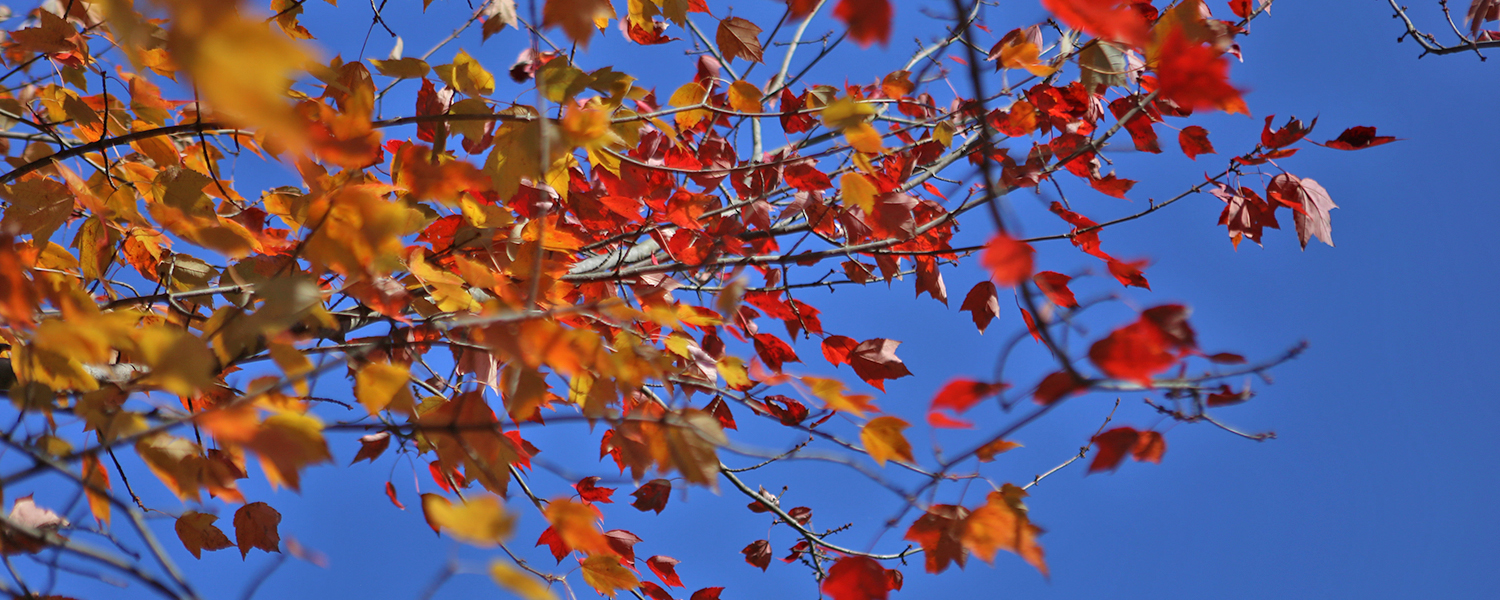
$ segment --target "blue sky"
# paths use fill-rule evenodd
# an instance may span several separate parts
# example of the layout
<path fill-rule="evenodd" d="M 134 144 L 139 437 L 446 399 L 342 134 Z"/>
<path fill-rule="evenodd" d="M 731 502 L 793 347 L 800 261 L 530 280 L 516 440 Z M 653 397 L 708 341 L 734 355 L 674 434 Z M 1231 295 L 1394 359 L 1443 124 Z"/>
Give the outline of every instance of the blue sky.
<path fill-rule="evenodd" d="M 1305 339 L 1312 345 L 1300 359 L 1273 370 L 1274 386 L 1256 380 L 1257 398 L 1215 414 L 1243 431 L 1276 431 L 1277 439 L 1257 444 L 1205 425 L 1165 424 L 1134 395 L 1123 396 L 1112 425 L 1156 426 L 1167 434 L 1168 451 L 1161 465 L 1127 463 L 1116 473 L 1085 476 L 1082 462 L 1043 481 L 1028 500 L 1053 572 L 1049 581 L 1011 554 L 937 577 L 920 576 L 920 560 L 904 568 L 907 588 L 895 598 L 981 593 L 1031 598 L 1134 597 L 1496 597 L 1500 591 L 1492 560 L 1500 550 L 1500 516 L 1491 508 L 1500 486 L 1495 428 L 1500 412 L 1486 374 L 1500 358 L 1493 226 L 1500 218 L 1493 191 L 1500 120 L 1489 115 L 1500 88 L 1492 66 L 1466 54 L 1419 59 L 1416 45 L 1393 43 L 1401 30 L 1383 3 L 1284 3 L 1240 41 L 1246 60 L 1230 70 L 1255 116 L 1212 115 L 1180 123 L 1206 126 L 1220 152 L 1191 161 L 1177 153 L 1172 130 L 1159 126 L 1165 154 L 1108 153 L 1119 175 L 1142 181 L 1125 202 L 1068 187 L 1075 209 L 1100 221 L 1175 195 L 1256 142 L 1263 116 L 1321 118 L 1309 140 L 1329 140 L 1349 126 L 1371 125 L 1404 141 L 1354 153 L 1309 147 L 1280 165 L 1323 184 L 1340 208 L 1332 212 L 1335 249 L 1315 241 L 1303 252 L 1290 225 L 1235 250 L 1216 221 L 1223 203 L 1204 194 L 1103 233 L 1105 249 L 1123 258 L 1149 257 L 1152 292 L 1123 291 L 1095 262 L 1065 244 L 1039 247 L 1040 267 L 1069 273 L 1094 272 L 1073 285 L 1081 297 L 1121 292 L 1125 300 L 1089 320 L 1094 338 L 1134 317 L 1131 309 L 1176 301 L 1194 306 L 1193 322 L 1204 348 L 1266 359 Z M 435 537 L 421 518 L 410 462 L 387 457 L 346 470 L 357 444 L 334 438 L 335 468 L 314 468 L 301 494 L 248 487 L 284 514 L 281 532 L 329 555 L 328 570 L 291 559 L 262 584 L 260 598 L 416 598 L 451 557 L 476 568 L 495 555 Z M 880 404 L 914 422 L 949 376 L 988 374 L 1002 340 L 1021 325 L 1014 308 L 1006 305 L 988 335 L 980 336 L 957 304 L 983 273 L 969 264 L 945 269 L 950 305 L 912 297 L 911 281 L 806 294 L 830 331 L 860 339 L 879 336 L 903 341 L 899 353 L 916 376 L 891 382 Z M 644 539 L 636 553 L 677 557 L 687 590 L 725 585 L 724 599 L 815 596 L 807 569 L 775 560 L 766 574 L 743 563 L 739 549 L 766 536 L 769 520 L 744 511 L 744 498 L 692 488 L 658 517 L 628 509 L 629 482 L 606 510 L 608 527 L 629 529 Z M 752 485 L 791 489 L 787 502 L 814 507 L 819 528 L 858 523 L 839 542 L 867 548 L 879 522 L 900 508 L 900 500 L 835 466 L 799 463 L 746 475 Z M 1016 437 L 1027 445 L 986 469 L 995 478 L 1020 483 L 1068 458 L 1109 414 L 1115 397 L 1095 393 L 1072 401 Z M 178 548 L 167 520 L 157 530 L 209 598 L 234 598 L 271 558 L 255 550 L 244 564 L 225 550 L 196 561 Z M 640 63 L 612 29 L 579 64 L 637 72 L 643 63 L 661 66 L 645 79 L 663 97 L 692 75 L 692 60 L 672 44 Z M 450 31 L 464 3 L 438 0 L 424 17 L 412 7 L 391 7 L 411 57 Z M 844 49 L 822 64 L 810 82 L 871 81 L 901 62 Z M 368 13 L 353 2 L 339 9 L 309 2 L 309 27 L 341 14 L 352 25 L 322 41 L 349 59 L 359 51 Z M 578 427 L 534 439 L 554 464 L 595 464 L 597 437 Z M 524 41 L 511 29 L 480 46 L 477 28 L 433 57 L 437 65 L 462 46 L 499 74 Z M 932 23 L 904 4 L 891 52 L 903 57 L 914 36 L 931 36 Z M 493 597 L 497 590 L 487 576 L 468 574 L 448 581 L 435 598 Z M 1040 8 L 1005 6 L 987 21 L 996 34 L 1041 20 Z M 545 569 L 554 563 L 543 550 L 527 548 L 540 530 L 536 513 L 528 511 L 512 545 Z M 1035 196 L 1012 196 L 1028 234 L 1058 233 L 1061 223 L 1035 215 Z M 1039 378 L 1048 359 L 1027 341 L 1013 367 L 1017 383 Z M 240 191 L 290 183 L 276 170 L 241 163 Z M 413 83 L 407 82 L 383 110 L 387 117 L 408 113 Z M 814 338 L 796 344 L 811 373 L 825 371 Z M 750 441 L 765 448 L 786 447 L 797 437 L 778 428 Z M 135 487 L 175 510 L 176 502 L 146 475 Z M 408 510 L 395 510 L 380 491 L 391 472 Z M 391 42 L 377 27 L 363 57 L 383 58 Z M 560 495 L 567 482 L 540 469 L 537 486 Z M 976 217 L 959 240 L 983 241 L 990 225 Z M 1008 417 L 989 405 L 966 416 L 1001 424 Z M 879 552 L 900 550 L 902 526 L 874 546 Z M 779 558 L 794 541 L 781 527 L 770 534 Z M 759 15 L 778 5 L 755 1 L 735 14 Z M 1436 8 L 1421 6 L 1414 16 L 1438 24 Z M 931 443 L 925 432 L 913 431 L 919 457 Z M 592 596 L 576 574 L 569 578 L 584 597 Z M 833 29 L 832 21 L 818 20 L 809 32 Z M 132 587 L 115 597 L 145 597 Z"/>

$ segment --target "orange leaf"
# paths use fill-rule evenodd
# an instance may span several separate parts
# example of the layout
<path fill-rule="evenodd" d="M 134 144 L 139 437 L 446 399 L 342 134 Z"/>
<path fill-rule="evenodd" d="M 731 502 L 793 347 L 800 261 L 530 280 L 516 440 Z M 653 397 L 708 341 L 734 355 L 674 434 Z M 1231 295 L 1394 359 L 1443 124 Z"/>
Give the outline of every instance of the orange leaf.
<path fill-rule="evenodd" d="M 613 555 L 614 553 L 607 539 L 595 524 L 598 514 L 597 510 L 586 505 L 568 500 L 555 500 L 546 507 L 545 514 L 559 538 L 570 548 L 582 551 L 590 555 L 601 554 Z"/>
<path fill-rule="evenodd" d="M 561 26 L 568 38 L 576 42 L 586 49 L 595 28 L 602 28 L 601 22 L 615 17 L 616 13 L 609 0 L 547 0 L 543 8 L 543 27 Z"/>
<path fill-rule="evenodd" d="M 601 594 L 614 598 L 618 590 L 638 588 L 640 583 L 636 576 L 622 566 L 614 556 L 591 556 L 581 561 L 582 573 L 585 582 Z"/>
<path fill-rule="evenodd" d="M 970 512 L 962 506 L 952 505 L 934 505 L 909 528 L 903 539 L 915 542 L 922 546 L 926 559 L 926 571 L 930 573 L 940 573 L 947 568 L 950 563 L 957 563 L 961 569 L 967 560 L 961 541 L 964 520 Z"/>
<path fill-rule="evenodd" d="M 986 561 L 992 563 L 997 550 L 1004 550 L 1016 553 L 1046 576 L 1048 572 L 1041 548 L 1035 540 L 1042 530 L 1030 522 L 1026 508 L 1020 501 L 1027 494 L 1017 486 L 1006 483 L 1000 491 L 990 493 L 985 505 L 977 508 L 965 519 L 963 539 L 964 546 Z"/>
<path fill-rule="evenodd" d="M 188 510 L 184 512 L 176 521 L 175 530 L 184 547 L 197 558 L 201 558 L 201 551 L 206 549 L 212 551 L 235 546 L 227 537 L 223 531 L 213 524 L 219 518 L 215 515 Z"/>

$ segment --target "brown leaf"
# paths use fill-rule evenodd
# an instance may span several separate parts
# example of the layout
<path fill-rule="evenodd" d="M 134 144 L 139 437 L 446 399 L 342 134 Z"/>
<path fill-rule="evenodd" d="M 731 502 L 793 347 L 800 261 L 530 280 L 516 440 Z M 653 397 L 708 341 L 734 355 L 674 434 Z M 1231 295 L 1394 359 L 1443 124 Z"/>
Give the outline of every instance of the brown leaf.
<path fill-rule="evenodd" d="M 963 523 L 969 512 L 965 507 L 954 505 L 934 505 L 909 528 L 903 539 L 915 542 L 923 547 L 926 559 L 926 570 L 930 573 L 940 573 L 947 568 L 950 563 L 957 563 L 961 569 L 966 561 L 966 555 L 962 545 Z"/>
<path fill-rule="evenodd" d="M 237 543 L 244 559 L 250 548 L 258 548 L 268 552 L 279 552 L 280 538 L 277 528 L 281 519 L 279 512 L 263 502 L 248 503 L 236 511 L 233 522 L 235 527 Z"/>
<path fill-rule="evenodd" d="M 729 17 L 720 21 L 716 36 L 717 43 L 726 60 L 732 61 L 737 56 L 753 62 L 763 62 L 763 49 L 757 36 L 762 32 L 761 28 L 748 20 L 738 17 Z"/>
<path fill-rule="evenodd" d="M 860 343 L 850 355 L 850 365 L 860 378 L 883 391 L 885 380 L 911 376 L 912 374 L 895 354 L 895 349 L 901 342 L 882 338 L 874 338 Z"/>

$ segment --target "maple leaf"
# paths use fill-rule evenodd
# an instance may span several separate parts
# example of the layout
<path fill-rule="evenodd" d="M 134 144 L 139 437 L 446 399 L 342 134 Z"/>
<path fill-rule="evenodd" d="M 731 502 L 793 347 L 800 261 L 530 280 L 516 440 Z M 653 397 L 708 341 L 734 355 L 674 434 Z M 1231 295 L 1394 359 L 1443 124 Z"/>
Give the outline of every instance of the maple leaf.
<path fill-rule="evenodd" d="M 670 557 L 657 555 L 659 556 L 653 556 L 646 561 L 649 568 L 667 587 L 684 587 L 675 571 L 675 567 L 680 561 Z"/>
<path fill-rule="evenodd" d="M 886 45 L 889 41 L 893 11 L 889 0 L 839 0 L 833 15 L 847 24 L 850 36 L 862 47 L 867 47 L 876 42 Z"/>
<path fill-rule="evenodd" d="M 1034 274 L 1033 281 L 1054 305 L 1064 308 L 1077 308 L 1078 304 L 1074 295 L 1067 285 L 1072 278 L 1062 274 L 1050 271 L 1045 271 Z"/>
<path fill-rule="evenodd" d="M 444 530 L 458 540 L 478 546 L 493 546 L 509 536 L 514 524 L 514 517 L 507 514 L 501 502 L 494 496 L 469 496 L 462 504 L 455 506 L 447 499 L 436 494 L 422 494 L 422 503 L 425 517 L 434 530 Z"/>
<path fill-rule="evenodd" d="M 612 556 L 589 556 L 581 561 L 581 568 L 584 580 L 589 585 L 601 594 L 614 598 L 618 590 L 625 589 L 631 589 L 639 587 L 640 583 L 636 576 L 626 569 Z"/>
<path fill-rule="evenodd" d="M 1304 250 L 1311 239 L 1316 237 L 1332 247 L 1330 210 L 1337 207 L 1325 189 L 1314 180 L 1301 178 L 1289 173 L 1283 173 L 1273 178 L 1267 187 L 1267 197 L 1278 204 L 1293 207 L 1294 211 L 1293 217 L 1301 246 Z"/>
<path fill-rule="evenodd" d="M 1004 286 L 1013 286 L 1019 284 L 1032 274 L 1034 249 L 1028 244 L 1014 239 L 1003 233 L 998 233 L 987 243 L 981 258 L 981 265 L 988 269 L 995 283 Z"/>
<path fill-rule="evenodd" d="M 614 554 L 609 541 L 595 525 L 599 514 L 595 508 L 568 500 L 554 500 L 545 508 L 545 515 L 555 533 L 568 548 L 585 552 L 590 555 L 601 554 Z"/>
<path fill-rule="evenodd" d="M 361 446 L 350 463 L 351 465 L 360 460 L 365 459 L 373 463 L 387 448 L 390 443 L 391 435 L 389 431 L 362 436 L 359 440 Z"/>
<path fill-rule="evenodd" d="M 934 397 L 931 402 L 930 410 L 945 408 L 960 414 L 967 411 L 980 401 L 988 397 L 999 393 L 1009 386 L 1003 383 L 986 383 L 964 378 L 955 378 L 947 383 Z"/>
<path fill-rule="evenodd" d="M 670 498 L 671 488 L 671 483 L 664 479 L 655 479 L 641 486 L 632 494 L 636 499 L 632 506 L 642 512 L 653 510 L 659 515 L 662 511 Z"/>
<path fill-rule="evenodd" d="M 1057 371 L 1045 377 L 1038 385 L 1033 394 L 1033 398 L 1037 403 L 1045 405 L 1054 403 L 1067 396 L 1078 393 L 1087 389 L 1087 383 L 1079 381 L 1071 374 L 1065 371 Z"/>
<path fill-rule="evenodd" d="M 926 560 L 926 572 L 931 573 L 940 573 L 946 569 L 950 563 L 956 563 L 961 568 L 965 565 L 967 557 L 962 545 L 963 525 L 965 518 L 969 516 L 969 511 L 963 506 L 940 504 L 933 506 L 912 524 L 903 538 L 917 543 L 923 548 Z"/>
<path fill-rule="evenodd" d="M 1241 97 L 1241 92 L 1228 83 L 1228 61 L 1220 54 L 1208 46 L 1190 41 L 1180 28 L 1174 28 L 1167 36 L 1161 47 L 1156 68 L 1160 96 L 1186 109 L 1216 108 L 1228 113 L 1250 114 Z"/>
<path fill-rule="evenodd" d="M 277 529 L 281 519 L 280 513 L 263 502 L 254 502 L 241 507 L 236 511 L 233 521 L 235 529 L 237 544 L 242 554 L 242 559 L 246 557 L 250 548 L 258 548 L 267 552 L 279 552 L 280 537 Z"/>
<path fill-rule="evenodd" d="M 490 564 L 488 571 L 497 584 L 526 600 L 556 600 L 556 595 L 548 589 L 542 581 L 533 575 L 513 566 L 503 559 L 494 559 Z"/>
<path fill-rule="evenodd" d="M 1196 156 L 1203 154 L 1217 154 L 1207 136 L 1209 131 L 1200 126 L 1193 125 L 1183 128 L 1179 134 L 1179 144 L 1184 154 L 1191 159 L 1196 160 Z"/>
<path fill-rule="evenodd" d="M 586 49 L 596 27 L 602 29 L 602 23 L 617 16 L 609 0 L 546 0 L 543 9 L 543 27 L 560 26 L 568 38 L 578 43 L 582 47 Z"/>
<path fill-rule="evenodd" d="M 729 17 L 720 21 L 716 35 L 716 41 L 726 60 L 731 61 L 737 56 L 753 62 L 763 62 L 763 50 L 758 38 L 762 28 L 747 20 L 739 17 Z"/>
<path fill-rule="evenodd" d="M 206 549 L 211 551 L 234 547 L 223 531 L 213 524 L 219 518 L 215 515 L 188 510 L 182 513 L 176 521 L 174 528 L 180 540 L 188 551 L 196 558 L 201 558 L 201 551 Z"/>
<path fill-rule="evenodd" d="M 615 488 L 596 487 L 597 482 L 601 479 L 597 476 L 591 476 L 582 479 L 573 485 L 584 502 L 614 503 L 610 497 L 614 492 Z"/>
<path fill-rule="evenodd" d="M 1392 136 L 1377 136 L 1375 127 L 1361 126 L 1356 126 L 1347 129 L 1336 138 L 1321 144 L 1325 147 L 1352 151 L 1381 145 L 1399 140 Z"/>
<path fill-rule="evenodd" d="M 770 544 L 768 540 L 756 540 L 742 549 L 741 553 L 745 555 L 745 561 L 752 566 L 758 567 L 765 571 L 767 570 L 772 558 L 772 552 Z"/>
<path fill-rule="evenodd" d="M 828 576 L 822 581 L 821 590 L 834 600 L 886 600 L 890 586 L 885 569 L 874 559 L 862 556 L 846 556 L 837 560 L 828 570 Z"/>
<path fill-rule="evenodd" d="M 901 342 L 880 338 L 874 338 L 860 342 L 849 355 L 849 363 L 859 378 L 884 391 L 884 380 L 911 376 L 912 374 L 895 354 L 895 349 Z"/>
<path fill-rule="evenodd" d="M 634 565 L 635 560 L 634 545 L 643 541 L 639 537 L 630 532 L 616 529 L 604 533 L 605 537 L 612 551 L 619 556 L 622 564 L 628 566 Z"/>
<path fill-rule="evenodd" d="M 639 589 L 645 596 L 655 600 L 674 600 L 670 593 L 660 586 L 650 581 L 642 581 Z"/>
<path fill-rule="evenodd" d="M 1046 576 L 1048 572 L 1042 549 L 1036 542 L 1036 537 L 1042 533 L 1041 529 L 1030 522 L 1028 512 L 1021 500 L 1027 493 L 1020 488 L 1007 483 L 998 491 L 992 492 L 988 495 L 986 504 L 977 508 L 964 520 L 963 545 L 985 561 L 992 563 L 997 550 L 1004 550 L 1016 553 Z"/>
<path fill-rule="evenodd" d="M 960 307 L 960 311 L 969 311 L 974 322 L 980 333 L 983 334 L 988 325 L 997 316 L 999 309 L 998 297 L 995 285 L 992 281 L 980 281 L 966 295 L 964 300 Z"/>
<path fill-rule="evenodd" d="M 798 363 L 802 362 L 788 344 L 775 336 L 767 333 L 753 335 L 754 344 L 757 354 L 773 370 L 780 372 L 783 364 L 788 363 Z"/>
<path fill-rule="evenodd" d="M 32 493 L 15 500 L 7 517 L 10 523 L 44 533 L 55 533 L 58 529 L 70 525 L 69 521 L 51 510 L 35 505 Z M 0 530 L 0 554 L 5 555 L 19 553 L 35 554 L 48 546 L 48 541 L 41 537 L 37 537 L 29 532 L 7 526 Z"/>
<path fill-rule="evenodd" d="M 871 420 L 861 429 L 860 436 L 861 442 L 869 456 L 883 467 L 888 460 L 897 459 L 907 463 L 914 462 L 910 444 L 906 439 L 902 432 L 909 427 L 908 423 L 896 417 L 890 416 L 882 416 Z"/>
<path fill-rule="evenodd" d="M 1089 474 L 1100 471 L 1113 471 L 1128 454 L 1138 461 L 1160 462 L 1166 448 L 1164 439 L 1160 432 L 1152 431 L 1139 431 L 1129 427 L 1120 427 L 1103 432 L 1093 439 L 1098 451 L 1088 470 Z"/>
<path fill-rule="evenodd" d="M 1147 38 L 1147 27 L 1141 15 L 1126 3 L 1119 0 L 1042 0 L 1042 6 L 1068 26 L 1107 40 L 1123 42 L 1135 46 L 1145 45 Z"/>

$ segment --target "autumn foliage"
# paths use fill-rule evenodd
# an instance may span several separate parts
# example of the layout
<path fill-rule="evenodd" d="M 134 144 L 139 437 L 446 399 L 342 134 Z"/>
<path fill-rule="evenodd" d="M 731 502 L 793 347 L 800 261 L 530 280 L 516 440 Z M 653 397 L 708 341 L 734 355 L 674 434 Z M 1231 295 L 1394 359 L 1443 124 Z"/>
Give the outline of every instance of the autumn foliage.
<path fill-rule="evenodd" d="M 1332 194 L 1315 180 L 1283 169 L 1309 144 L 1348 152 L 1396 141 L 1365 125 L 1310 143 L 1317 122 L 1267 117 L 1258 139 L 1218 138 L 1194 116 L 1252 113 L 1230 66 L 1255 57 L 1247 35 L 1270 1 L 1043 0 L 1050 23 L 998 23 L 978 1 L 941 6 L 914 55 L 897 48 L 898 3 L 879 0 L 796 1 L 733 12 L 725 3 L 669 0 L 484 0 L 460 23 L 388 19 L 374 3 L 370 37 L 395 46 L 388 56 L 324 39 L 344 23 L 369 20 L 365 7 L 193 0 L 47 2 L 16 15 L 1 46 L 0 148 L 10 169 L 0 176 L 0 379 L 11 409 L 0 476 L 10 515 L 0 520 L 0 551 L 14 560 L 60 550 L 66 560 L 94 560 L 160 596 L 191 599 L 193 568 L 172 561 L 232 549 L 324 560 L 281 523 L 305 482 L 335 468 L 377 473 L 365 490 L 437 535 L 492 552 L 488 574 L 517 596 L 539 600 L 589 588 L 603 595 L 705 600 L 754 593 L 714 584 L 716 568 L 802 575 L 833 600 L 883 599 L 899 593 L 906 575 L 1016 558 L 1048 576 L 1040 523 L 1065 518 L 1024 502 L 1042 475 L 1010 469 L 1001 454 L 1021 451 L 1018 432 L 1063 403 L 1125 395 L 1141 397 L 1161 418 L 1080 435 L 1092 474 L 1164 461 L 1167 425 L 1215 421 L 1209 411 L 1251 398 L 1245 380 L 1297 354 L 1248 360 L 1198 339 L 1187 306 L 1146 298 L 1133 318 L 1076 325 L 1129 288 L 1148 292 L 1150 261 L 1109 240 L 1110 229 L 1189 197 L 1215 204 L 1230 242 L 1291 243 L 1265 235 L 1290 220 L 1298 244 L 1332 243 Z M 849 299 L 913 293 L 950 308 L 947 279 L 968 268 L 984 274 L 950 311 L 985 335 L 1002 358 L 993 374 L 935 373 L 929 401 L 901 403 L 885 395 L 888 382 L 912 376 L 901 340 L 823 325 Z M 615 524 L 622 513 L 672 522 L 690 487 L 723 492 L 691 498 L 770 526 L 766 539 L 734 539 L 741 556 L 686 556 Z M 840 491 L 773 475 L 782 463 L 810 457 L 873 478 L 899 513 L 887 523 L 813 523 L 813 513 Z M 1172 199 L 1144 201 L 1126 169 L 1104 171 L 1110 151 L 1184 155 L 1208 171 Z M 814 66 L 837 52 L 890 65 L 871 80 L 828 78 Z M 86 497 L 88 528 L 30 495 L 60 481 Z M 546 433 L 561 429 L 599 460 L 556 466 Z M 400 35 L 457 29 L 426 54 L 407 55 Z M 1056 363 L 1034 374 L 1003 369 L 1012 349 Z M 766 451 L 790 430 L 808 441 Z M 1092 269 L 1073 269 L 1058 253 L 1076 254 Z M 522 48 L 514 62 L 495 58 L 500 47 Z M 836 288 L 838 303 L 803 291 Z M 78 550 L 76 540 L 118 541 Z"/>

